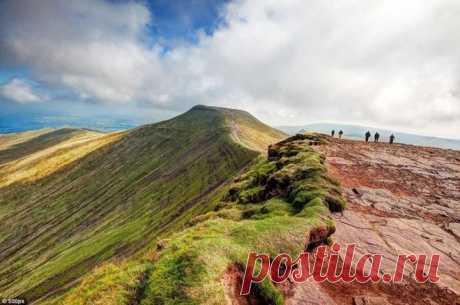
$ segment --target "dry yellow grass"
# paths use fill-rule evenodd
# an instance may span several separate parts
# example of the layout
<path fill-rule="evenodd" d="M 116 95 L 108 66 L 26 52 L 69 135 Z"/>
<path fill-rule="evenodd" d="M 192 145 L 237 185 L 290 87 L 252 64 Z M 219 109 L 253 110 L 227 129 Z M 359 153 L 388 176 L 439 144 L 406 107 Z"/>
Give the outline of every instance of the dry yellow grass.
<path fill-rule="evenodd" d="M 5 163 L 0 165 L 0 187 L 4 187 L 16 182 L 29 182 L 37 180 L 55 172 L 64 166 L 83 157 L 89 153 L 101 147 L 119 139 L 123 133 L 121 132 L 108 134 L 104 134 L 85 130 L 81 131 L 69 139 L 47 148 L 30 154 L 22 158 Z M 44 133 L 27 133 L 25 137 L 11 137 L 10 141 L 5 141 L 1 147 L 2 150 L 17 144 L 31 139 Z"/>
<path fill-rule="evenodd" d="M 49 128 L 45 128 L 43 129 L 27 131 L 9 134 L 1 134 L 0 137 L 0 150 L 4 150 L 16 145 L 20 144 L 38 137 L 42 135 L 46 134 L 54 130 L 55 129 Z"/>

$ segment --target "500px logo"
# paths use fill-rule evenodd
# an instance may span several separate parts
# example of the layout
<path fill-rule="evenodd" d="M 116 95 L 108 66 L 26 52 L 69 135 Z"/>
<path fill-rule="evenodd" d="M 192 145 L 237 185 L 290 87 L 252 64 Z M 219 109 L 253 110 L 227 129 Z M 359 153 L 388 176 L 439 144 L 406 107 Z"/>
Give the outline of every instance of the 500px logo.
<path fill-rule="evenodd" d="M 241 295 L 249 294 L 252 283 L 261 283 L 268 275 L 274 283 L 281 283 L 290 278 L 297 283 L 305 282 L 310 278 L 318 282 L 328 281 L 334 283 L 340 281 L 349 282 L 356 281 L 360 283 L 385 281 L 383 282 L 401 282 L 403 278 L 405 265 L 410 262 L 414 267 L 414 276 L 416 281 L 421 283 L 430 282 L 438 282 L 439 278 L 437 274 L 440 259 L 440 255 L 434 254 L 429 257 L 429 264 L 427 255 L 419 254 L 399 255 L 392 274 L 382 274 L 381 267 L 383 255 L 379 254 L 365 254 L 354 260 L 356 244 L 347 244 L 344 259 L 339 255 L 342 248 L 339 244 L 334 244 L 330 247 L 324 246 L 317 247 L 314 253 L 302 252 L 295 261 L 290 255 L 285 253 L 279 254 L 270 262 L 270 255 L 253 252 L 249 253 L 241 290 Z M 309 264 L 313 261 L 312 266 Z"/>

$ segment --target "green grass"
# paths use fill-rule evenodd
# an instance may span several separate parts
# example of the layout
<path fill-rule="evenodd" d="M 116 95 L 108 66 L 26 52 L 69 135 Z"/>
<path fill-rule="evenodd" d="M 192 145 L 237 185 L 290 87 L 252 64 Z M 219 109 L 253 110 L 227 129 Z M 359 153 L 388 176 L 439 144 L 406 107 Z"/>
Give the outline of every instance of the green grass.
<path fill-rule="evenodd" d="M 319 230 L 330 234 L 336 229 L 329 213 L 342 210 L 345 206 L 338 184 L 328 177 L 322 156 L 311 149 L 310 144 L 325 144 L 324 138 L 312 135 L 291 138 L 271 147 L 274 154 L 268 159 L 260 157 L 259 151 L 275 139 L 280 140 L 283 135 L 256 120 L 245 112 L 210 107 L 198 106 L 186 113 L 168 121 L 140 127 L 122 134 L 119 138 L 34 181 L 18 181 L 0 189 L 0 290 L 3 297 L 23 296 L 40 304 L 194 304 L 225 304 L 223 274 L 234 264 L 243 268 L 249 251 L 253 250 L 274 256 L 282 251 L 296 255 L 311 243 L 326 241 L 328 236 L 320 236 L 321 240 L 310 240 L 310 231 Z M 267 304 L 284 304 L 284 296 L 272 282 L 266 281 L 254 287 L 255 296 Z M 29 149 L 27 141 L 14 140 L 20 144 L 21 157 L 37 152 Z M 34 136 L 32 145 L 39 148 L 41 144 Z M 46 148 L 56 144 L 46 138 Z M 6 159 L 15 148 L 10 145 Z"/>
<path fill-rule="evenodd" d="M 117 140 L 101 147 L 39 179 L 27 182 L 19 181 L 0 189 L 0 290 L 3 297 L 23 296 L 32 301 L 47 295 L 52 298 L 55 292 L 78 280 L 99 264 L 116 257 L 130 257 L 142 255 L 156 240 L 188 226 L 191 219 L 214 209 L 228 184 L 240 171 L 260 154 L 234 141 L 231 135 L 232 126 L 228 125 L 229 110 L 198 107 L 173 119 L 155 124 L 143 126 L 127 132 Z M 239 130 L 251 129 L 254 133 L 254 126 L 260 124 L 253 122 L 251 126 L 239 125 Z M 235 111 L 232 121 L 240 115 Z M 21 142 L 21 147 L 27 147 L 27 142 Z"/>
<path fill-rule="evenodd" d="M 64 297 L 60 300 L 63 304 L 70 305 L 85 305 L 89 304 L 96 305 L 103 305 L 107 304 L 120 305 L 128 304 L 141 295 L 145 278 L 149 271 L 150 264 L 137 262 L 124 262 L 120 263 L 107 263 L 102 266 L 95 269 L 89 276 L 85 277 L 81 284 L 74 288 Z"/>
<path fill-rule="evenodd" d="M 261 159 L 237 179 L 223 198 L 224 202 L 218 205 L 219 209 L 193 219 L 194 226 L 173 236 L 165 243 L 166 247 L 159 252 L 155 261 L 142 305 L 173 304 L 225 304 L 225 293 L 222 278 L 230 265 L 244 266 L 249 252 L 267 253 L 273 257 L 280 253 L 288 253 L 295 257 L 312 243 L 327 242 L 329 237 L 335 230 L 335 225 L 329 213 L 344 209 L 344 202 L 340 195 L 339 186 L 328 178 L 323 158 L 308 145 L 314 140 L 308 137 L 300 140 L 290 139 L 277 148 L 279 155 L 274 161 Z M 284 296 L 269 280 L 255 286 L 254 291 L 265 304 L 284 304 Z M 247 202 L 248 192 L 259 192 L 260 188 L 266 190 L 265 199 Z M 309 240 L 310 233 L 314 230 L 329 232 L 320 240 Z M 337 207 L 331 204 L 329 197 L 333 197 L 341 204 Z"/>
<path fill-rule="evenodd" d="M 250 250 L 254 250 L 273 255 L 282 252 L 287 252 L 296 255 L 303 249 L 305 234 L 314 226 L 322 224 L 319 220 L 285 216 L 276 216 L 258 220 L 247 219 L 249 220 L 235 221 L 218 218 L 201 223 L 186 231 L 173 236 L 166 249 L 154 265 L 145 298 L 142 304 L 224 304 L 224 289 L 220 280 L 228 266 L 235 262 L 243 266 Z"/>

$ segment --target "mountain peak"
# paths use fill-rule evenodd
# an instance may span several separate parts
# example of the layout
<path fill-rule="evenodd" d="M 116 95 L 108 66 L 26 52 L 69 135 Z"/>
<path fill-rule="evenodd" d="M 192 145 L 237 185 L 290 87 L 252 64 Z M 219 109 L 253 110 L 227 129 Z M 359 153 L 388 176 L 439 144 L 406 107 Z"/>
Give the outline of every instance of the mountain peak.
<path fill-rule="evenodd" d="M 203 110 L 217 110 L 219 107 L 203 105 L 204 104 L 198 104 L 194 106 L 190 109 L 190 111 Z"/>
<path fill-rule="evenodd" d="M 250 116 L 254 118 L 255 119 L 249 112 L 243 110 L 232 108 L 223 107 L 207 105 L 199 104 L 194 106 L 188 111 L 213 111 L 218 112 L 224 114 L 231 114 L 229 113 L 238 114 L 242 114 Z"/>
<path fill-rule="evenodd" d="M 243 110 L 220 107 L 204 105 L 195 105 L 188 111 L 170 120 L 147 126 L 149 126 L 157 128 L 161 126 L 163 130 L 183 130 L 188 133 L 200 131 L 206 133 L 213 132 L 220 130 L 238 144 L 253 151 L 265 152 L 268 145 L 276 142 L 286 137 L 286 134 L 265 124 L 249 113 Z M 144 127 L 139 128 L 144 130 Z"/>
<path fill-rule="evenodd" d="M 243 110 L 220 107 L 200 105 L 196 105 L 190 111 L 214 111 L 223 117 L 224 126 L 228 128 L 230 136 L 232 140 L 245 147 L 255 151 L 264 152 L 266 151 L 268 145 L 278 141 L 281 139 L 286 137 L 286 134 L 265 124 L 252 115 L 248 112 Z"/>

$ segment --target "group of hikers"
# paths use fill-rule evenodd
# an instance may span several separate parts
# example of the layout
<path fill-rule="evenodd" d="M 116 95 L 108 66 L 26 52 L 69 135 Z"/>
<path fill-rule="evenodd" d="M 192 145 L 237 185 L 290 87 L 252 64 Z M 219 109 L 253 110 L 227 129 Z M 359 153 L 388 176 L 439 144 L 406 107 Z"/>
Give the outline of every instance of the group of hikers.
<path fill-rule="evenodd" d="M 368 143 L 371 136 L 370 130 L 365 133 L 365 142 Z M 374 135 L 374 142 L 379 142 L 380 136 L 380 135 L 377 131 Z M 389 138 L 389 143 L 392 144 L 394 143 L 395 137 L 392 133 Z M 338 136 L 340 140 L 341 139 L 343 134 L 343 131 L 341 130 L 338 132 Z M 331 136 L 334 137 L 335 133 L 335 129 L 331 131 Z"/>
<path fill-rule="evenodd" d="M 338 134 L 339 138 L 341 138 L 343 134 L 343 132 L 341 129 Z M 335 130 L 332 130 L 331 132 L 331 136 L 334 137 L 335 134 Z"/>

